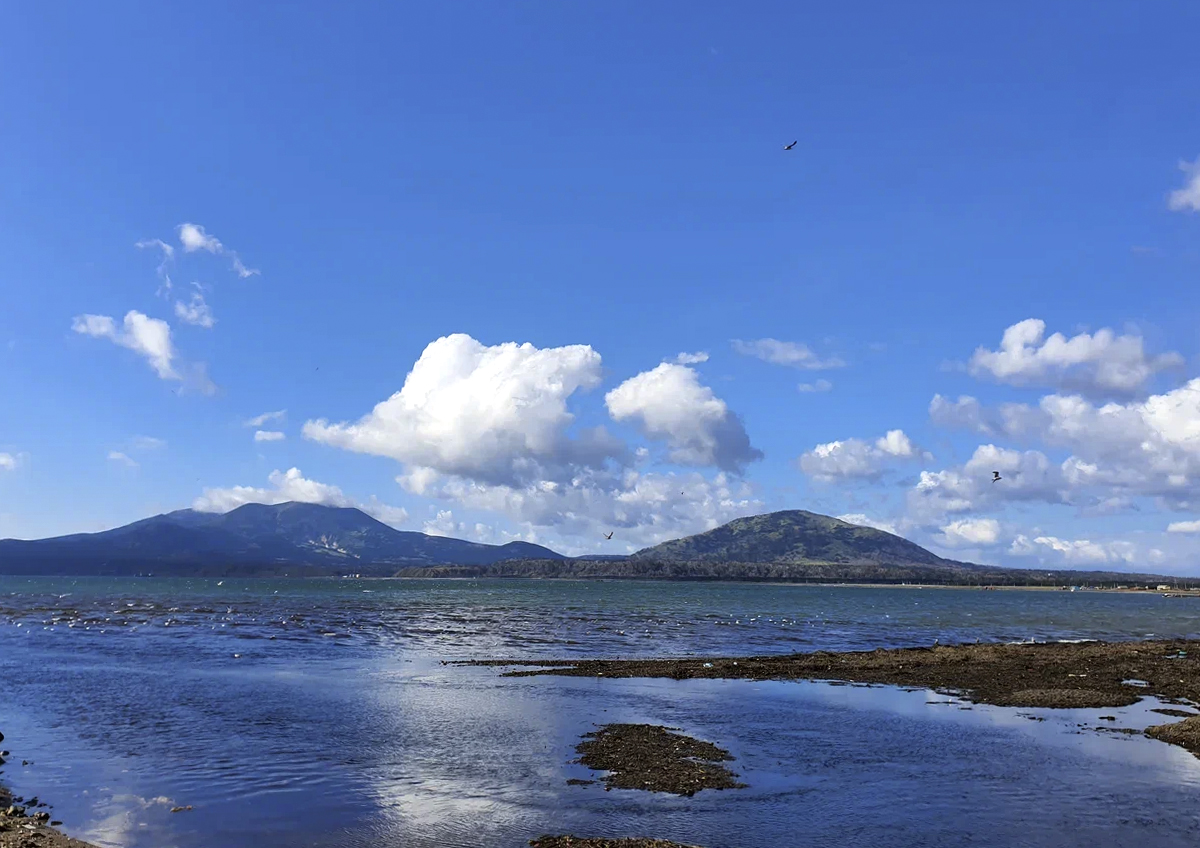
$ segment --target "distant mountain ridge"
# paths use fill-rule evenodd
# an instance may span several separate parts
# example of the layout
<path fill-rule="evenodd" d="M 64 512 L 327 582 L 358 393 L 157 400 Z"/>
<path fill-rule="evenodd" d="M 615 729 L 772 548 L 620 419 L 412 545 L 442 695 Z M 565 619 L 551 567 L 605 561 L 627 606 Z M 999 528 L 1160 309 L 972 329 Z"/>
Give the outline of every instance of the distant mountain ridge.
<path fill-rule="evenodd" d="M 28 541 L 0 540 L 0 573 L 50 574 L 239 573 L 336 573 L 391 574 L 397 567 L 438 564 L 488 565 L 508 559 L 562 559 L 563 555 L 539 545 L 517 541 L 497 546 L 394 529 L 356 509 L 292 502 L 277 505 L 247 504 L 221 515 L 187 509 L 150 517 L 113 530 Z"/>
<path fill-rule="evenodd" d="M 1016 585 L 1056 585 L 1083 580 L 1114 584 L 1135 579 L 1166 582 L 1172 578 L 1105 572 L 1058 572 L 1012 569 L 947 560 L 895 534 L 798 509 L 736 519 L 720 527 L 643 549 L 629 556 L 602 554 L 567 557 L 542 546 L 524 542 L 491 545 L 394 529 L 356 509 L 293 502 L 275 505 L 248 504 L 221 515 L 181 509 L 104 532 L 30 541 L 0 540 L 0 574 L 56 575 L 257 576 L 306 576 L 501 577 L 819 582 L 914 582 Z"/>

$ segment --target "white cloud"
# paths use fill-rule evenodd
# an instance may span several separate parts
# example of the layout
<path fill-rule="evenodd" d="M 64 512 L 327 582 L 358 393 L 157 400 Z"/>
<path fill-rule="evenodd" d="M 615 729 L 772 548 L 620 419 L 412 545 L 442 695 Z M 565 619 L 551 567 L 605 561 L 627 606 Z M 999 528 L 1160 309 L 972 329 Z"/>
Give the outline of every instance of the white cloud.
<path fill-rule="evenodd" d="M 191 223 L 185 223 L 178 226 L 178 234 L 185 253 L 189 253 L 203 250 L 216 255 L 220 255 L 229 257 L 238 276 L 244 278 L 260 273 L 257 269 L 251 269 L 246 267 L 235 252 L 224 246 L 215 236 L 208 234 L 203 226 Z"/>
<path fill-rule="evenodd" d="M 1145 352 L 1142 337 L 1133 335 L 1116 335 L 1111 329 L 1101 329 L 1093 335 L 1082 333 L 1068 339 L 1058 332 L 1045 339 L 1045 322 L 1039 319 L 1027 319 L 1006 328 L 998 351 L 992 351 L 982 347 L 976 349 L 968 364 L 968 371 L 974 376 L 989 376 L 1001 382 L 1013 385 L 1045 385 L 1070 389 L 1087 394 L 1131 394 L 1141 390 L 1157 372 L 1182 364 L 1182 358 L 1173 352 L 1150 358 Z"/>
<path fill-rule="evenodd" d="M 206 233 L 204 227 L 196 224 L 185 223 L 178 226 L 179 237 L 185 252 L 193 252 L 199 250 L 205 250 L 211 253 L 217 254 L 222 252 L 223 246 L 217 238 Z"/>
<path fill-rule="evenodd" d="M 740 420 L 710 388 L 701 384 L 696 371 L 689 367 L 671 363 L 663 363 L 653 369 L 634 376 L 606 394 L 604 403 L 614 421 L 636 423 L 648 439 L 665 441 L 669 447 L 671 461 L 685 465 L 716 467 L 726 471 L 739 472 L 750 462 L 762 458 L 762 452 L 753 447 Z"/>
<path fill-rule="evenodd" d="M 158 239 L 148 239 L 137 242 L 135 246 L 140 249 L 153 248 L 159 249 L 162 254 L 162 259 L 156 270 L 160 283 L 157 295 L 168 295 L 172 288 L 172 282 L 168 272 L 168 268 L 174 256 L 174 247 Z"/>
<path fill-rule="evenodd" d="M 572 436 L 567 433 L 575 418 L 566 407 L 571 394 L 596 387 L 601 381 L 601 357 L 588 345 L 539 349 L 530 344 L 505 343 L 489 347 L 462 333 L 441 338 L 428 345 L 406 378 L 403 387 L 356 422 L 332 424 L 323 419 L 305 422 L 304 437 L 355 452 L 390 457 L 412 466 L 502 485 L 521 486 L 531 481 L 569 478 L 576 466 L 600 466 L 610 457 L 623 457 L 628 451 L 601 428 Z"/>
<path fill-rule="evenodd" d="M 1047 395 L 1036 407 L 1010 403 L 995 411 L 966 396 L 953 403 L 936 395 L 929 411 L 937 423 L 965 426 L 987 434 L 1040 442 L 1071 450 L 1071 455 L 1059 465 L 1060 487 L 1075 493 L 1075 499 L 1087 492 L 1102 501 L 1114 502 L 1114 498 L 1158 497 L 1175 507 L 1200 495 L 1200 377 L 1171 391 L 1123 404 L 1114 402 L 1097 405 L 1077 395 Z M 1008 490 L 1006 486 L 997 486 L 997 492 Z"/>
<path fill-rule="evenodd" d="M 283 422 L 286 418 L 287 409 L 269 412 L 247 419 L 242 424 L 247 427 L 261 427 L 271 421 L 278 421 Z"/>
<path fill-rule="evenodd" d="M 166 440 L 154 437 L 141 435 L 135 437 L 131 440 L 131 444 L 134 449 L 146 451 L 165 448 L 167 444 Z"/>
<path fill-rule="evenodd" d="M 833 384 L 829 380 L 823 379 L 819 379 L 812 383 L 801 383 L 797 385 L 797 390 L 802 393 L 816 393 L 829 391 L 833 388 Z"/>
<path fill-rule="evenodd" d="M 819 444 L 799 458 L 799 465 L 802 471 L 818 480 L 829 481 L 840 479 L 878 479 L 894 461 L 931 457 L 928 453 L 915 446 L 902 430 L 896 429 L 870 443 L 862 439 L 854 438 Z"/>
<path fill-rule="evenodd" d="M 709 353 L 701 351 L 693 353 L 683 352 L 679 353 L 672 361 L 677 364 L 684 365 L 699 364 L 709 360 Z"/>
<path fill-rule="evenodd" d="M 730 341 L 734 350 L 741 354 L 755 357 L 769 363 L 809 370 L 819 370 L 842 367 L 847 363 L 836 357 L 822 359 L 806 345 L 801 343 L 782 341 L 772 338 L 764 338 L 750 341 L 735 339 Z"/>
<path fill-rule="evenodd" d="M 0 470 L 14 470 L 17 466 L 17 458 L 12 455 L 13 454 L 0 452 Z"/>
<path fill-rule="evenodd" d="M 254 442 L 271 442 L 285 440 L 286 434 L 280 431 L 267 431 L 259 429 L 254 433 Z"/>
<path fill-rule="evenodd" d="M 1171 192 L 1168 198 L 1168 207 L 1174 211 L 1200 211 L 1200 158 L 1193 162 L 1180 161 L 1179 167 L 1187 176 L 1185 186 Z"/>
<path fill-rule="evenodd" d="M 192 294 L 190 302 L 176 301 L 174 309 L 176 316 L 186 323 L 208 329 L 214 327 L 215 321 L 211 308 L 206 302 L 202 292 L 197 291 Z"/>
<path fill-rule="evenodd" d="M 117 462 L 128 467 L 137 467 L 138 463 L 126 454 L 115 450 L 108 453 L 108 459 L 111 461 Z"/>
<path fill-rule="evenodd" d="M 997 520 L 988 518 L 962 519 L 951 522 L 941 527 L 941 535 L 938 541 L 949 547 L 988 547 L 998 543 L 1000 534 L 1000 525 Z"/>
<path fill-rule="evenodd" d="M 739 517 L 763 511 L 764 503 L 754 498 L 750 486 L 719 473 L 709 480 L 697 473 L 686 475 L 643 473 L 628 469 L 618 474 L 586 470 L 569 482 L 539 481 L 522 486 L 495 485 L 427 472 L 421 475 L 416 489 L 410 476 L 396 478 L 407 490 L 437 499 L 456 502 L 466 508 L 500 514 L 527 527 L 551 531 L 548 538 L 543 540 L 528 532 L 522 537 L 529 541 L 539 541 L 567 554 L 594 551 L 604 532 L 616 533 L 608 552 L 620 553 L 713 528 Z"/>
<path fill-rule="evenodd" d="M 1052 536 L 1038 536 L 1032 539 L 1022 534 L 1015 537 L 1009 548 L 1009 553 L 1014 556 L 1035 557 L 1042 562 L 1059 562 L 1069 565 L 1096 566 L 1105 565 L 1127 565 L 1138 561 L 1136 545 L 1123 541 L 1096 542 L 1087 539 L 1067 540 Z"/>
<path fill-rule="evenodd" d="M 1167 528 L 1167 532 L 1172 533 L 1200 533 L 1200 520 L 1194 520 L 1190 521 L 1182 521 L 1170 523 Z"/>
<path fill-rule="evenodd" d="M 171 340 L 170 326 L 162 320 L 149 318 L 136 310 L 131 310 L 124 316 L 123 329 L 118 330 L 112 317 L 86 314 L 75 318 L 72 327 L 75 332 L 97 338 L 106 338 L 118 345 L 132 350 L 145 357 L 160 378 L 176 380 L 182 379 L 172 364 L 175 353 Z"/>
<path fill-rule="evenodd" d="M 192 506 L 196 511 L 223 513 L 248 503 L 277 504 L 295 501 L 341 507 L 355 507 L 392 526 L 402 524 L 407 518 L 407 512 L 401 508 L 383 504 L 373 497 L 367 503 L 359 502 L 346 495 L 339 487 L 304 478 L 300 469 L 293 467 L 286 472 L 272 471 L 268 478 L 269 488 L 238 486 L 227 488 L 205 488 L 201 496 L 195 499 Z"/>
<path fill-rule="evenodd" d="M 873 518 L 861 513 L 853 513 L 835 516 L 840 520 L 851 524 L 873 528 L 896 535 L 902 535 L 899 526 L 896 522 Z"/>
<path fill-rule="evenodd" d="M 1040 451 L 1018 451 L 987 444 L 978 447 L 969 461 L 959 468 L 937 471 L 922 471 L 918 482 L 908 493 L 908 512 L 911 519 L 922 525 L 941 522 L 947 514 L 994 508 L 1010 501 L 1038 501 L 1050 503 L 1071 503 L 1070 492 L 1061 467 L 1054 464 Z M 1001 482 L 992 482 L 993 471 L 1000 471 Z"/>
<path fill-rule="evenodd" d="M 451 537 L 464 533 L 466 527 L 461 523 L 455 521 L 452 510 L 439 510 L 435 518 L 423 523 L 422 532 L 432 536 Z"/>

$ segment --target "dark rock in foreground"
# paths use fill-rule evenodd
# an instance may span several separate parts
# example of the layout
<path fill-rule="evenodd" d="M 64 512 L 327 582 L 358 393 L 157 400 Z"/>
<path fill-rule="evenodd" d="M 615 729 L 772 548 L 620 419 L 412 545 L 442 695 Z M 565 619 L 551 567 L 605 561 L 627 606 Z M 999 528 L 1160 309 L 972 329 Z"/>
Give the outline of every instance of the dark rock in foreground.
<path fill-rule="evenodd" d="M 663 840 L 644 838 L 621 838 L 617 839 L 597 838 L 583 838 L 566 835 L 558 836 L 544 836 L 529 842 L 533 848 L 698 848 L 696 847 Z"/>
<path fill-rule="evenodd" d="M 1164 742 L 1177 745 L 1200 757 L 1200 716 L 1193 716 L 1177 723 L 1153 726 L 1145 731 L 1146 735 Z"/>
<path fill-rule="evenodd" d="M 609 724 L 585 736 L 576 749 L 581 756 L 578 762 L 594 770 L 609 772 L 603 779 L 608 788 L 635 789 L 691 796 L 704 789 L 742 788 L 746 785 L 735 781 L 737 776 L 719 763 L 734 759 L 728 752 L 713 744 L 669 731 L 678 729 L 642 724 Z"/>

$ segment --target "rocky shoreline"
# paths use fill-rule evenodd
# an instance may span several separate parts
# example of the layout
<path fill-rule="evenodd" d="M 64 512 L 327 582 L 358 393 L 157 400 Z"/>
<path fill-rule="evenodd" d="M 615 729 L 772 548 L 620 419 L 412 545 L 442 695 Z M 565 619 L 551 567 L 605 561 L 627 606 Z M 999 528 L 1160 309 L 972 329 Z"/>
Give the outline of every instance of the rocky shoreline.
<path fill-rule="evenodd" d="M 1148 728 L 1147 735 L 1185 748 L 1200 757 L 1200 712 L 1193 708 L 1200 703 L 1200 640 L 1161 640 L 1157 641 L 1002 644 L 998 643 L 850 652 L 819 652 L 769 656 L 620 660 L 503 660 L 465 661 L 460 664 L 505 667 L 505 676 L 555 675 L 616 678 L 655 677 L 677 679 L 820 680 L 915 687 L 957 694 L 976 703 L 1013 707 L 1088 708 L 1129 706 L 1148 694 L 1185 708 L 1183 721 Z"/>

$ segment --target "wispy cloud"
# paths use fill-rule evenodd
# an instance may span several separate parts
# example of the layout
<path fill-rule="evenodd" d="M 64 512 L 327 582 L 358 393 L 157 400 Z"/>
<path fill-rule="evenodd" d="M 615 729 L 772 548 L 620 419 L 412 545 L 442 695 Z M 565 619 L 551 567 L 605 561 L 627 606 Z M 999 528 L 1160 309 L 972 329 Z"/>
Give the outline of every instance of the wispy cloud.
<path fill-rule="evenodd" d="M 166 447 L 167 443 L 165 439 L 141 435 L 133 438 L 130 443 L 134 450 L 145 451 L 158 450 Z"/>
<path fill-rule="evenodd" d="M 122 452 L 113 450 L 108 452 L 108 459 L 128 467 L 138 467 L 138 463 L 126 454 Z"/>
<path fill-rule="evenodd" d="M 796 342 L 783 341 L 772 338 L 763 338 L 749 341 L 737 339 L 730 340 L 732 347 L 739 354 L 751 356 L 772 364 L 808 370 L 821 370 L 844 367 L 846 363 L 838 357 L 821 358 L 805 344 Z"/>
<path fill-rule="evenodd" d="M 212 328 L 216 321 L 210 306 L 206 303 L 203 293 L 198 290 L 193 293 L 190 302 L 176 301 L 174 310 L 177 317 L 186 323 L 208 329 Z"/>
<path fill-rule="evenodd" d="M 278 431 L 271 431 L 257 430 L 254 435 L 254 442 L 272 442 L 284 440 L 286 437 L 285 433 Z"/>
<path fill-rule="evenodd" d="M 261 427 L 271 421 L 278 421 L 283 422 L 286 418 L 287 410 L 283 409 L 277 411 L 269 412 L 244 420 L 243 425 L 247 427 Z"/>
<path fill-rule="evenodd" d="M 162 296 L 168 295 L 172 288 L 172 282 L 168 272 L 169 266 L 174 256 L 174 247 L 158 238 L 138 241 L 135 246 L 140 249 L 156 248 L 162 252 L 162 259 L 156 270 L 160 283 L 157 295 Z"/>
<path fill-rule="evenodd" d="M 692 353 L 684 352 L 677 354 L 672 361 L 677 364 L 683 365 L 687 365 L 703 363 L 709 360 L 709 353 L 701 351 Z"/>
<path fill-rule="evenodd" d="M 812 383 L 801 383 L 797 385 L 797 390 L 802 393 L 813 393 L 830 391 L 833 387 L 832 381 L 824 379 L 819 379 Z"/>
<path fill-rule="evenodd" d="M 203 226 L 193 223 L 186 223 L 178 225 L 177 231 L 185 254 L 203 250 L 216 255 L 225 256 L 230 259 L 235 271 L 239 277 L 244 278 L 259 274 L 259 270 L 246 267 L 236 252 L 224 246 L 218 238 L 206 232 Z"/>

